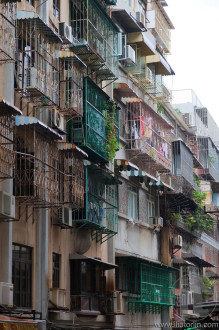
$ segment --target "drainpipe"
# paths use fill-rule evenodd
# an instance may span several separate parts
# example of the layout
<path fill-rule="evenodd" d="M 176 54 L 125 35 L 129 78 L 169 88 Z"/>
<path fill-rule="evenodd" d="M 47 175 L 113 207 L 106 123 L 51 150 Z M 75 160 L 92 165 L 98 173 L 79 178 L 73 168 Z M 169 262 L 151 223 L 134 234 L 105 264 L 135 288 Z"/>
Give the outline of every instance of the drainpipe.
<path fill-rule="evenodd" d="M 0 249 L 1 260 L 0 267 L 0 282 L 12 283 L 12 234 L 13 222 L 4 222 L 0 224 L 2 233 Z M 3 79 L 3 86 L 0 90 L 0 95 L 12 104 L 14 104 L 14 63 L 4 64 L 0 65 L 0 74 Z M 13 193 L 13 179 L 7 179 L 0 182 L 0 190 L 9 193 L 11 196 Z M 13 139 L 13 135 L 9 138 Z M 8 79 L 4 79 L 5 76 Z"/>
<path fill-rule="evenodd" d="M 48 227 L 49 219 L 49 213 L 48 209 L 39 209 L 38 212 L 37 226 L 36 241 L 36 307 L 37 311 L 42 313 L 42 319 L 46 319 L 47 314 L 48 300 L 48 237 L 49 225 Z"/>

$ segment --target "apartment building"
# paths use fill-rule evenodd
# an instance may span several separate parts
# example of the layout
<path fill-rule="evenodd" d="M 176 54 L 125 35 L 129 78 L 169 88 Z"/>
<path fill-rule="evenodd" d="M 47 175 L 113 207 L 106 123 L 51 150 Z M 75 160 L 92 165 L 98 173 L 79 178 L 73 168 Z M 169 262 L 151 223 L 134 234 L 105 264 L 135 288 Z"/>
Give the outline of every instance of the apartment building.
<path fill-rule="evenodd" d="M 218 249 L 216 220 L 218 201 L 217 183 L 218 167 L 217 133 L 213 136 L 210 129 L 203 134 L 208 115 L 217 132 L 218 128 L 204 107 L 194 110 L 199 124 L 195 130 L 187 121 L 187 110 L 185 116 L 181 104 L 171 105 L 171 93 L 164 83 L 164 76 L 175 74 L 166 57 L 171 51 L 171 31 L 174 27 L 166 12 L 167 1 L 137 0 L 28 0 L 18 1 L 0 0 L 0 156 L 0 327 L 22 329 L 134 329 L 139 326 L 144 329 L 159 328 L 158 324 L 181 318 L 185 320 L 202 315 L 207 309 L 205 300 L 217 300 L 216 270 Z M 202 190 L 207 192 L 206 207 L 199 206 L 194 194 Z M 197 221 L 197 206 L 208 227 L 191 225 L 191 217 Z M 203 279 L 211 285 L 208 293 L 200 294 Z M 212 153 L 206 164 L 206 149 L 199 148 L 204 143 Z"/>

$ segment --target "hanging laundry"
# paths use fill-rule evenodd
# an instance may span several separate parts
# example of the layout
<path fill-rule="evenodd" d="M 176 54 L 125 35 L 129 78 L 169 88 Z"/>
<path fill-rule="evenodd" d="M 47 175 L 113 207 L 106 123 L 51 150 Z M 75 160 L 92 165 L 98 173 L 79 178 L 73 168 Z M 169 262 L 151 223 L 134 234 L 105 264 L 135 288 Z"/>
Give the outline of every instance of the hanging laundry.
<path fill-rule="evenodd" d="M 138 134 L 137 129 L 136 121 L 134 121 L 134 139 L 138 139 L 139 138 Z"/>
<path fill-rule="evenodd" d="M 145 137 L 148 138 L 149 138 L 149 134 L 148 123 L 148 118 L 146 118 L 145 123 Z"/>
<path fill-rule="evenodd" d="M 163 154 L 166 158 L 167 157 L 168 151 L 168 146 L 166 142 L 164 143 L 162 143 Z"/>
<path fill-rule="evenodd" d="M 144 116 L 141 116 L 141 135 L 144 136 L 145 134 L 144 127 L 144 123 L 145 119 Z"/>
<path fill-rule="evenodd" d="M 152 138 L 152 117 L 148 117 L 148 124 L 149 138 Z"/>

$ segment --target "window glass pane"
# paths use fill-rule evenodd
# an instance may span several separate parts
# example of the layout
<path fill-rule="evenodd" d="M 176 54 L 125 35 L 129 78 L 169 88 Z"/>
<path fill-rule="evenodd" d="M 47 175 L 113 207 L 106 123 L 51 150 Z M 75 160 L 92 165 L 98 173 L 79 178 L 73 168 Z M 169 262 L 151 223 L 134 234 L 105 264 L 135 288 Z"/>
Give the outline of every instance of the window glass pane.
<path fill-rule="evenodd" d="M 31 293 L 32 271 L 32 248 L 23 246 L 17 244 L 13 244 L 12 265 L 12 279 L 14 287 L 14 304 L 19 307 L 31 307 Z"/>
<path fill-rule="evenodd" d="M 133 194 L 133 209 L 134 207 L 133 218 L 136 219 L 137 219 L 137 195 L 135 194 Z"/>

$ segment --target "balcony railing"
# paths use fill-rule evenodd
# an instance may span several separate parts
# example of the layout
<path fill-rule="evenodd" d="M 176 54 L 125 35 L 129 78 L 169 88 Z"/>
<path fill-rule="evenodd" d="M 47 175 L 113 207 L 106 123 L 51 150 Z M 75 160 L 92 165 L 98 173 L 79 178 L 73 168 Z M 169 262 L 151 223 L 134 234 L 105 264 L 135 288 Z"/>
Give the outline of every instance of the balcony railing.
<path fill-rule="evenodd" d="M 86 168 L 85 185 L 85 200 L 84 207 L 80 209 L 73 211 L 73 222 L 83 227 L 85 226 L 96 231 L 97 234 L 96 239 L 102 242 L 110 237 L 115 235 L 118 231 L 118 219 L 117 212 L 118 202 L 117 185 L 110 176 L 105 176 L 104 172 L 97 168 L 90 167 Z"/>
<path fill-rule="evenodd" d="M 59 176 L 60 204 L 67 204 L 71 206 L 69 207 L 76 208 L 82 208 L 84 205 L 84 171 L 83 158 L 75 149 L 65 148 L 60 142 L 59 151 L 59 169 L 60 171 Z M 61 148 L 62 145 L 62 150 Z"/>
<path fill-rule="evenodd" d="M 175 141 L 173 142 L 172 143 L 172 171 L 174 175 L 185 178 L 187 182 L 193 185 L 193 155 L 192 153 L 186 145 L 181 141 Z"/>
<path fill-rule="evenodd" d="M 74 117 L 74 116 L 79 117 L 83 116 L 83 64 L 79 61 L 78 57 L 74 56 L 73 52 L 61 52 L 60 55 L 61 60 L 60 75 L 60 104 L 61 112 L 67 116 Z"/>
<path fill-rule="evenodd" d="M 67 135 L 68 141 L 76 144 L 84 150 L 90 155 L 91 159 L 98 160 L 102 162 L 108 162 L 107 145 L 107 137 L 106 124 L 107 126 L 105 104 L 109 99 L 108 95 L 103 92 L 100 88 L 89 79 L 84 79 L 84 111 L 83 122 L 79 120 L 73 120 L 68 122 L 67 129 Z M 117 140 L 119 140 L 119 136 L 118 132 L 119 126 L 118 112 L 117 110 L 115 121 L 115 128 L 116 132 Z"/>
<path fill-rule="evenodd" d="M 8 3 L 4 3 L 4 4 L 0 2 L 0 64 L 2 63 L 11 62 L 15 60 L 15 24 L 14 26 L 15 20 L 15 9 L 14 4 Z"/>
<path fill-rule="evenodd" d="M 59 103 L 59 70 L 58 59 L 54 60 L 51 54 L 50 55 L 44 47 L 40 46 L 37 52 L 29 47 L 25 47 L 24 51 L 18 51 L 19 60 L 16 73 L 17 81 L 17 86 L 16 90 L 24 97 L 28 97 L 33 100 L 40 105 L 40 104 L 49 105 L 53 104 L 58 105 Z"/>
<path fill-rule="evenodd" d="M 36 119 L 31 117 L 21 117 L 21 119 L 16 117 L 15 143 L 16 155 L 14 185 L 14 194 L 18 197 L 27 200 L 31 205 L 34 201 L 35 205 L 53 205 L 59 203 L 59 184 L 58 180 L 59 176 L 58 161 L 58 149 L 54 140 L 61 139 L 61 136 L 54 131 L 50 129 Z"/>
<path fill-rule="evenodd" d="M 0 115 L 0 166 L 0 179 L 11 178 L 13 177 L 13 170 L 14 166 L 15 156 L 13 149 L 13 131 L 14 121 L 13 117 L 7 116 L 2 116 Z M 1 111 L 0 109 L 0 113 L 1 115 Z"/>
<path fill-rule="evenodd" d="M 155 75 L 150 69 L 150 68 L 144 65 L 142 69 L 140 64 L 138 64 L 136 65 L 127 67 L 128 72 L 132 75 L 135 80 L 136 78 L 136 82 L 139 86 L 140 87 L 147 90 L 148 89 L 153 89 L 155 86 Z"/>
<path fill-rule="evenodd" d="M 170 30 L 174 28 L 167 14 L 162 5 L 158 3 L 155 1 L 150 1 L 151 7 L 147 14 L 149 19 L 148 28 L 152 28 L 152 32 L 155 37 L 157 38 L 157 45 L 162 52 L 167 53 L 165 54 L 170 53 L 171 48 L 170 31 Z"/>
<path fill-rule="evenodd" d="M 138 155 L 144 158 L 145 166 L 151 166 L 154 170 L 165 171 L 170 171 L 171 167 L 171 145 L 168 140 L 168 132 L 170 128 L 166 121 L 150 108 L 142 102 L 131 103 L 131 100 L 128 104 L 128 108 L 130 112 L 130 116 L 128 122 L 130 134 L 128 139 L 128 150 L 135 152 L 136 156 Z"/>
<path fill-rule="evenodd" d="M 102 80 L 110 79 L 117 77 L 118 73 L 118 30 L 116 26 L 96 0 L 75 0 L 70 8 L 71 14 L 71 23 L 74 40 L 73 45 L 73 50 L 82 60 L 96 71 L 96 75 Z"/>
<path fill-rule="evenodd" d="M 172 269 L 151 263 L 144 262 L 140 259 L 132 257 L 117 257 L 116 262 L 119 266 L 117 277 L 117 286 L 119 283 L 121 288 L 129 292 L 128 303 L 128 310 L 134 312 L 140 311 L 145 312 L 149 312 L 149 311 L 158 313 L 167 308 L 175 305 L 175 271 Z"/>
<path fill-rule="evenodd" d="M 99 295 L 98 293 L 94 294 L 92 294 L 86 293 L 88 294 L 75 295 L 71 295 L 71 311 L 78 312 L 82 312 L 80 313 L 87 312 L 91 312 L 100 314 L 100 301 Z"/>
<path fill-rule="evenodd" d="M 216 147 L 210 138 L 198 138 L 197 143 L 198 155 L 198 159 L 201 164 L 203 168 L 199 170 L 200 175 L 201 175 L 205 178 L 212 180 L 219 181 L 219 154 Z"/>

